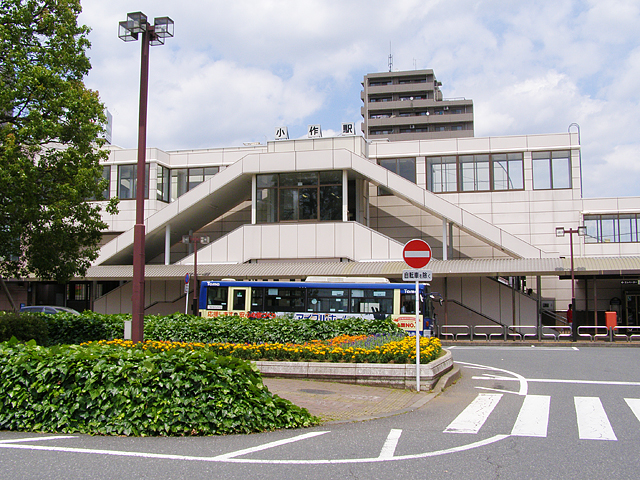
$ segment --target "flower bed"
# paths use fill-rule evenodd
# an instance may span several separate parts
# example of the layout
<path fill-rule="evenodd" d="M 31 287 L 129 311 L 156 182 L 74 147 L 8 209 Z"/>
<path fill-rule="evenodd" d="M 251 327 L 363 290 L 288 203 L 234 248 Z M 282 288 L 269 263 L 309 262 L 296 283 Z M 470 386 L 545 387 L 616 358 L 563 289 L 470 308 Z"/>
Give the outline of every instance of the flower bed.
<path fill-rule="evenodd" d="M 351 336 L 343 335 L 328 341 L 313 341 L 302 344 L 278 343 L 245 344 L 239 343 L 193 343 L 149 340 L 138 344 L 123 340 L 100 341 L 95 344 L 107 347 L 121 347 L 156 352 L 163 352 L 178 349 L 198 350 L 202 349 L 213 352 L 218 355 L 230 356 L 246 360 L 315 361 L 362 363 L 396 363 L 400 364 L 415 363 L 415 354 L 416 342 L 415 337 L 407 337 L 392 336 L 390 341 L 385 341 L 385 336 Z M 420 363 L 425 364 L 437 359 L 442 353 L 440 339 L 432 338 L 420 338 Z"/>

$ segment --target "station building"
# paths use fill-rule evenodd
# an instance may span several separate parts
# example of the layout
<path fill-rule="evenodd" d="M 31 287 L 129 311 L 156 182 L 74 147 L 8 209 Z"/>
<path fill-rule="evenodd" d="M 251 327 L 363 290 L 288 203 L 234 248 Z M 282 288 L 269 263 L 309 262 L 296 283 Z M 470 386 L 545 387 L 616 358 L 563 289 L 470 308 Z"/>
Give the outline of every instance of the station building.
<path fill-rule="evenodd" d="M 436 138 L 406 138 L 393 140 L 380 135 L 320 137 L 316 128 L 310 138 L 276 140 L 239 147 L 170 151 L 148 148 L 145 187 L 145 314 L 166 314 L 185 310 L 185 274 L 194 274 L 194 243 L 183 243 L 183 236 L 209 236 L 209 244 L 196 244 L 198 280 L 304 280 L 309 277 L 354 278 L 383 278 L 399 283 L 407 266 L 402 259 L 403 244 L 416 237 L 428 241 L 433 251 L 431 288 L 444 299 L 436 308 L 438 325 L 532 325 L 561 323 L 574 293 L 576 300 L 575 319 L 582 325 L 603 325 L 605 311 L 616 311 L 619 325 L 639 326 L 640 280 L 640 197 L 583 198 L 581 190 L 581 160 L 579 132 L 489 137 L 465 136 L 468 129 Z M 83 277 L 64 285 L 20 279 L 7 282 L 9 291 L 19 303 L 64 305 L 104 313 L 131 313 L 137 150 L 109 146 L 109 157 L 102 165 L 110 186 L 103 196 L 121 198 L 118 215 L 103 214 L 107 225 L 99 257 Z M 566 232 L 581 227 L 580 234 L 558 235 L 560 226 Z M 5 296 L 0 295 L 0 308 L 7 309 Z M 575 282 L 571 281 L 572 250 Z"/>

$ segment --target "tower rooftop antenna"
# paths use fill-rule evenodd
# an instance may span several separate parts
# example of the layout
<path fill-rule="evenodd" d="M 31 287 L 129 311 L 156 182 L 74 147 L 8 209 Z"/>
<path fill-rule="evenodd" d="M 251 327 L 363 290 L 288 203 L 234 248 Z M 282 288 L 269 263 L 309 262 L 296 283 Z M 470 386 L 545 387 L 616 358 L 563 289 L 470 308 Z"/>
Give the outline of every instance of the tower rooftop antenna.
<path fill-rule="evenodd" d="M 389 72 L 392 72 L 393 62 L 393 58 L 391 48 L 391 41 L 390 44 L 390 53 L 388 59 Z"/>

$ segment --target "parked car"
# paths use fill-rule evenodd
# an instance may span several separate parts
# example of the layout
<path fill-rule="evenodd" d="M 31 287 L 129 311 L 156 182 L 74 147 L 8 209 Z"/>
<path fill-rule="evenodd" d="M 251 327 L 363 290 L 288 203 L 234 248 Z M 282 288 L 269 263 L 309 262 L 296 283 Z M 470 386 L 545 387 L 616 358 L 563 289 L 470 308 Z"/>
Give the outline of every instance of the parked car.
<path fill-rule="evenodd" d="M 36 306 L 24 306 L 20 308 L 20 313 L 43 313 L 47 314 L 66 313 L 70 313 L 76 315 L 80 315 L 79 312 L 71 308 L 60 306 L 49 306 L 40 305 Z"/>

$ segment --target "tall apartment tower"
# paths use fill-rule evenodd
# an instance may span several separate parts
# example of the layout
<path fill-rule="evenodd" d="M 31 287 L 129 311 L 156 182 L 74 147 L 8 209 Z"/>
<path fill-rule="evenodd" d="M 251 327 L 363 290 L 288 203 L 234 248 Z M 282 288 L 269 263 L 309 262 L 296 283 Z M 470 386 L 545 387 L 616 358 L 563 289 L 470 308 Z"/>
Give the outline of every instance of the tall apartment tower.
<path fill-rule="evenodd" d="M 473 111 L 473 100 L 460 98 L 442 100 L 441 84 L 435 77 L 432 69 L 365 74 L 361 95 L 364 105 L 360 110 L 364 120 L 363 130 L 365 138 L 372 140 L 386 138 L 392 141 L 400 140 L 435 139 L 474 136 Z"/>

